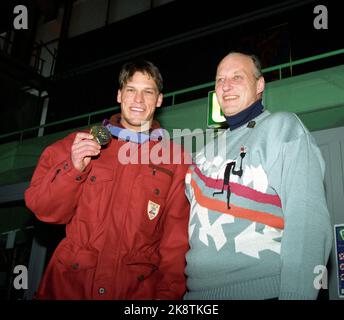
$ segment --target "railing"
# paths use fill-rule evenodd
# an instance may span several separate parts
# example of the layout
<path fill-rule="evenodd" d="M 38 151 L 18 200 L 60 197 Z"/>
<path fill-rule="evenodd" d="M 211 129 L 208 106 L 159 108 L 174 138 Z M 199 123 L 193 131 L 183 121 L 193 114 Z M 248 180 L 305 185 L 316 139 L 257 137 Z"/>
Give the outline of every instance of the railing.
<path fill-rule="evenodd" d="M 56 62 L 57 54 L 57 49 L 55 48 L 49 48 L 49 45 L 54 43 L 58 42 L 58 38 L 47 42 L 39 41 L 34 44 L 33 52 L 37 52 L 37 55 L 41 56 L 42 54 L 42 49 L 43 49 L 48 53 L 51 60 L 50 67 L 50 69 L 47 75 L 44 75 L 43 73 L 43 69 L 42 67 L 41 74 L 44 76 L 48 77 L 52 77 L 53 75 Z M 48 61 L 48 66 L 49 64 L 49 59 Z"/>
<path fill-rule="evenodd" d="M 283 79 L 282 78 L 282 69 L 286 68 L 290 68 L 297 65 L 303 64 L 314 61 L 330 57 L 342 54 L 344 54 L 344 49 L 341 49 L 333 51 L 327 53 L 321 54 L 306 58 L 270 67 L 262 69 L 262 73 L 265 74 L 269 72 L 275 71 L 279 71 L 279 80 Z M 174 103 L 177 95 L 191 92 L 210 87 L 214 87 L 215 83 L 214 81 L 180 90 L 168 94 L 164 94 L 164 98 L 172 97 L 172 106 Z"/>
<path fill-rule="evenodd" d="M 58 121 L 52 122 L 48 124 L 38 126 L 22 130 L 16 131 L 11 133 L 0 135 L 0 140 L 13 136 L 19 135 L 19 141 L 22 141 L 25 133 L 37 130 L 41 128 L 45 128 L 55 126 L 61 124 L 70 122 L 81 119 L 87 119 L 87 123 L 85 123 L 85 127 L 86 126 L 91 124 L 91 117 L 93 116 L 115 111 L 120 109 L 119 105 L 112 107 L 93 112 L 78 116 L 73 117 Z M 279 79 L 282 79 L 282 70 L 285 68 L 291 68 L 294 66 L 338 55 L 344 54 L 344 49 L 341 49 L 333 51 L 327 53 L 321 54 L 306 58 L 266 68 L 261 71 L 265 74 L 272 71 L 279 71 Z M 164 98 L 172 97 L 172 101 L 171 105 L 175 105 L 175 98 L 179 95 L 196 91 L 207 88 L 213 88 L 215 83 L 214 81 L 207 83 L 172 92 L 164 95 Z"/>
<path fill-rule="evenodd" d="M 41 58 L 41 47 L 36 49 L 36 53 L 31 53 L 29 66 L 33 68 L 37 73 L 41 75 L 44 67 L 45 61 L 45 60 Z M 10 57 L 12 54 L 13 41 L 8 38 L 4 37 L 0 35 L 0 51 L 1 51 L 6 55 Z"/>
<path fill-rule="evenodd" d="M 71 122 L 76 120 L 88 118 L 87 124 L 86 122 L 85 125 L 86 126 L 91 124 L 91 118 L 92 116 L 101 114 L 116 110 L 120 108 L 119 106 L 114 106 L 116 107 L 112 107 L 94 112 L 82 115 L 69 118 L 62 120 L 57 121 L 47 124 L 33 127 L 21 130 L 6 134 L 0 135 L 0 139 L 3 139 L 12 136 L 19 135 L 19 141 L 22 141 L 25 133 L 33 131 L 38 130 L 41 128 L 45 128 L 54 126 L 65 123 Z"/>

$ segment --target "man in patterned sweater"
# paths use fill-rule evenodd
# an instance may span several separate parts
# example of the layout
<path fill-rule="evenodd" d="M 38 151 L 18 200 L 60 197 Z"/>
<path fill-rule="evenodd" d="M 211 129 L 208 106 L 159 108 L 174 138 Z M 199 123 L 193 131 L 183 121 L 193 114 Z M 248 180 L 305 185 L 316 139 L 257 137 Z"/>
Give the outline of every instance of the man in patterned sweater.
<path fill-rule="evenodd" d="M 195 156 L 195 165 L 190 167 L 186 177 L 186 193 L 191 205 L 189 228 L 190 249 L 187 254 L 187 265 L 186 270 L 188 291 L 183 299 L 317 299 L 319 285 L 315 281 L 320 266 L 326 266 L 331 248 L 332 236 L 330 219 L 326 203 L 323 181 L 325 166 L 320 152 L 309 132 L 295 114 L 284 112 L 271 113 L 263 108 L 262 99 L 265 83 L 257 57 L 233 51 L 223 58 L 217 68 L 215 89 L 217 97 L 227 121 L 229 128 L 223 131 Z"/>

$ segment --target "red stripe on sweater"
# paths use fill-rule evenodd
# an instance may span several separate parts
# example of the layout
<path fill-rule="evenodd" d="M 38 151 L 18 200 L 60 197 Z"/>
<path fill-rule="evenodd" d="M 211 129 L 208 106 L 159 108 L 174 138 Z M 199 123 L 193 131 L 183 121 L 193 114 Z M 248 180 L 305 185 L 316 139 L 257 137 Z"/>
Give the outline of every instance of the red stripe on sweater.
<path fill-rule="evenodd" d="M 257 202 L 265 204 L 271 204 L 281 208 L 281 201 L 278 195 L 271 195 L 258 191 L 246 186 L 236 183 L 230 182 L 231 192 L 239 196 L 244 197 Z M 222 190 L 223 183 L 223 179 L 219 180 L 216 180 L 203 175 L 199 168 L 195 166 L 195 172 L 198 176 L 205 184 L 208 187 L 215 189 Z M 229 186 L 224 186 L 224 189 L 227 190 Z"/>
<path fill-rule="evenodd" d="M 284 219 L 269 213 L 253 210 L 248 209 L 240 207 L 230 204 L 231 208 L 229 210 L 226 203 L 220 200 L 209 198 L 203 195 L 201 190 L 198 186 L 196 182 L 192 178 L 191 185 L 194 190 L 196 201 L 202 206 L 211 210 L 216 211 L 252 221 L 265 224 L 278 229 L 284 229 Z"/>

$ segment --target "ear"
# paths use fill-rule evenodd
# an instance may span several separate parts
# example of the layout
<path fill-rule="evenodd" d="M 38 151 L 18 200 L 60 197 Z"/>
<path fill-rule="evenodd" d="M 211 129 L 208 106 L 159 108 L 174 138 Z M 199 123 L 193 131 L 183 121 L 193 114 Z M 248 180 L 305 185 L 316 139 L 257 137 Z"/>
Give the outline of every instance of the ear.
<path fill-rule="evenodd" d="M 162 105 L 163 99 L 163 95 L 161 92 L 158 97 L 157 103 L 156 107 L 158 108 Z"/>
<path fill-rule="evenodd" d="M 119 89 L 117 93 L 117 102 L 120 103 L 121 103 L 121 90 Z"/>
<path fill-rule="evenodd" d="M 265 80 L 263 76 L 261 76 L 257 81 L 257 95 L 263 94 L 262 93 L 265 89 Z"/>

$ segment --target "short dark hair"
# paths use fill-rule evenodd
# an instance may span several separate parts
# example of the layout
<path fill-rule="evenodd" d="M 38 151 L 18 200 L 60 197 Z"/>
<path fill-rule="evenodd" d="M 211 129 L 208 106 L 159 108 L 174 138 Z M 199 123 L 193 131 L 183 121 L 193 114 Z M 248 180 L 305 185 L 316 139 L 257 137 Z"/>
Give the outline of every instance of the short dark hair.
<path fill-rule="evenodd" d="M 140 60 L 140 61 L 129 62 L 124 64 L 121 69 L 119 76 L 119 88 L 122 89 L 125 85 L 133 76 L 136 72 L 141 72 L 141 73 L 149 75 L 155 82 L 157 86 L 159 93 L 161 93 L 163 89 L 163 80 L 161 74 L 159 70 L 152 62 L 144 60 Z"/>
<path fill-rule="evenodd" d="M 230 51 L 226 56 L 232 55 L 235 54 L 243 55 L 248 57 L 251 58 L 256 70 L 255 71 L 255 75 L 256 79 L 259 79 L 263 75 L 261 67 L 261 62 L 258 56 L 254 54 L 249 53 L 244 51 Z"/>

